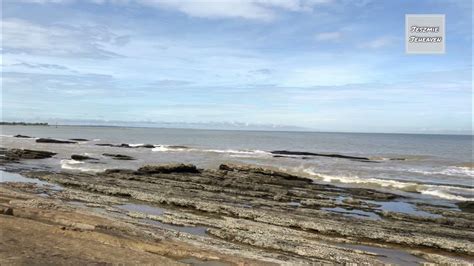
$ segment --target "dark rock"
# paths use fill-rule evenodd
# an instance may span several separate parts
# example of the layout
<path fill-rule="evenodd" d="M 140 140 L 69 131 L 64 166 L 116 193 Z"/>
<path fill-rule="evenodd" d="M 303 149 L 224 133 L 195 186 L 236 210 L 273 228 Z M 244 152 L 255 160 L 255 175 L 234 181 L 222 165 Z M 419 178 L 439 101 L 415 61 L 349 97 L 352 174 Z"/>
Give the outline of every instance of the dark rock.
<path fill-rule="evenodd" d="M 154 148 L 155 146 L 151 144 L 146 144 L 135 146 L 131 146 L 128 144 L 124 143 L 122 144 L 117 145 L 113 144 L 96 144 L 94 145 L 101 146 L 111 147 L 126 148 Z"/>
<path fill-rule="evenodd" d="M 40 138 L 35 141 L 38 143 L 48 143 L 65 144 L 74 144 L 78 142 L 73 141 L 69 141 L 61 140 L 46 138 Z"/>
<path fill-rule="evenodd" d="M 474 213 L 474 202 L 472 201 L 468 201 L 464 202 L 460 202 L 456 203 L 460 210 L 464 212 Z"/>
<path fill-rule="evenodd" d="M 16 138 L 32 138 L 32 137 L 24 135 L 22 135 L 19 134 L 14 136 Z"/>
<path fill-rule="evenodd" d="M 110 144 L 94 144 L 97 146 L 113 147 L 116 145 Z"/>
<path fill-rule="evenodd" d="M 127 155 L 117 154 L 115 154 L 105 153 L 101 155 L 105 156 L 113 158 L 111 159 L 120 160 L 136 160 L 132 157 Z"/>
<path fill-rule="evenodd" d="M 272 176 L 280 177 L 287 180 L 296 180 L 308 182 L 312 182 L 312 180 L 308 178 L 300 177 L 283 172 L 270 169 L 263 168 L 244 165 L 226 164 L 221 164 L 219 167 L 220 170 L 231 171 L 237 171 L 254 173 Z"/>
<path fill-rule="evenodd" d="M 90 141 L 88 139 L 78 138 L 73 138 L 68 140 L 75 141 Z"/>
<path fill-rule="evenodd" d="M 325 154 L 306 152 L 296 151 L 278 150 L 276 151 L 271 151 L 272 154 L 281 155 L 292 155 L 311 156 L 331 157 L 334 158 L 352 159 L 365 160 L 370 161 L 370 159 L 366 157 L 349 156 L 345 155 L 335 154 Z"/>
<path fill-rule="evenodd" d="M 5 157 L 8 159 L 12 160 L 27 159 L 39 159 L 50 158 L 55 155 L 57 154 L 52 152 L 47 151 L 43 151 L 24 149 L 10 149 L 12 150 L 7 150 L 5 153 Z"/>
<path fill-rule="evenodd" d="M 195 165 L 189 164 L 168 164 L 164 165 L 146 165 L 142 167 L 137 170 L 137 173 L 144 174 L 165 173 L 199 173 L 199 171 L 196 167 Z"/>
<path fill-rule="evenodd" d="M 155 148 L 155 146 L 151 144 L 143 144 L 145 145 L 140 145 L 136 147 L 138 148 Z"/>
<path fill-rule="evenodd" d="M 135 171 L 134 170 L 126 169 L 107 169 L 103 172 L 106 174 L 126 174 L 130 175 L 135 173 Z"/>
<path fill-rule="evenodd" d="M 3 207 L 5 208 L 0 209 L 0 214 L 7 215 L 13 215 L 13 209 L 8 207 Z"/>
<path fill-rule="evenodd" d="M 90 160 L 98 160 L 98 159 L 87 156 L 82 155 L 78 155 L 74 154 L 75 155 L 71 155 L 71 159 L 79 161 Z"/>

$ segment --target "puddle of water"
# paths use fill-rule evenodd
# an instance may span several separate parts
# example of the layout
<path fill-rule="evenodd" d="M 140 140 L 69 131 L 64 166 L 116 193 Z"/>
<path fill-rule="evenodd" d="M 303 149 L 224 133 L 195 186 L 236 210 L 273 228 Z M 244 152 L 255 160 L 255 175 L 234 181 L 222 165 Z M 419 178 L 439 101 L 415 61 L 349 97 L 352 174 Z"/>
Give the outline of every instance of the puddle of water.
<path fill-rule="evenodd" d="M 150 219 L 139 219 L 140 221 L 155 225 L 162 228 L 174 230 L 179 232 L 183 232 L 195 235 L 203 236 L 207 236 L 206 229 L 208 228 L 204 227 L 180 226 L 163 223 L 162 222 Z M 166 209 L 148 205 L 142 204 L 128 203 L 123 205 L 116 205 L 115 207 L 131 212 L 138 212 L 150 215 L 155 215 L 159 216 L 164 214 L 167 210 Z"/>
<path fill-rule="evenodd" d="M 163 215 L 166 210 L 166 209 L 161 208 L 147 205 L 141 204 L 127 203 L 129 204 L 119 205 L 115 207 L 117 207 L 124 210 L 132 212 L 139 212 L 152 215 Z"/>
<path fill-rule="evenodd" d="M 31 183 L 33 183 L 37 185 L 42 186 L 48 187 L 54 190 L 62 190 L 62 187 L 59 186 L 51 183 L 34 178 L 28 178 L 16 173 L 12 173 L 3 171 L 0 170 L 0 183 L 7 182 Z"/>
<path fill-rule="evenodd" d="M 292 207 L 295 207 L 296 208 L 301 206 L 301 203 L 299 202 L 289 202 L 288 205 Z"/>
<path fill-rule="evenodd" d="M 386 202 L 380 201 L 366 201 L 377 205 L 379 205 L 382 207 L 376 208 L 381 210 L 395 212 L 408 214 L 417 216 L 433 218 L 438 218 L 443 217 L 440 215 L 431 213 L 419 210 L 416 209 L 415 205 L 414 205 L 410 203 L 397 201 Z"/>
<path fill-rule="evenodd" d="M 180 226 L 168 224 L 153 220 L 149 219 L 140 219 L 140 221 L 155 225 L 159 227 L 176 231 L 181 232 L 183 232 L 195 235 L 202 236 L 208 236 L 206 231 L 208 231 L 206 227 L 199 227 Z"/>
<path fill-rule="evenodd" d="M 373 253 L 378 254 L 378 259 L 385 263 L 395 265 L 405 265 L 410 266 L 421 265 L 425 260 L 421 258 L 415 256 L 406 251 L 397 249 L 382 248 L 363 245 L 345 244 L 338 244 L 338 246 L 346 248 L 355 249 Z"/>
<path fill-rule="evenodd" d="M 217 261 L 208 261 L 200 259 L 189 257 L 191 258 L 187 258 L 179 260 L 177 261 L 184 263 L 195 266 L 226 266 L 230 265 L 230 264 Z"/>
<path fill-rule="evenodd" d="M 332 212 L 339 213 L 343 215 L 358 218 L 363 218 L 373 220 L 381 220 L 380 216 L 372 212 L 369 212 L 355 209 L 353 210 L 349 210 L 344 208 L 338 207 L 334 207 L 336 208 L 323 208 L 321 209 L 327 211 Z"/>

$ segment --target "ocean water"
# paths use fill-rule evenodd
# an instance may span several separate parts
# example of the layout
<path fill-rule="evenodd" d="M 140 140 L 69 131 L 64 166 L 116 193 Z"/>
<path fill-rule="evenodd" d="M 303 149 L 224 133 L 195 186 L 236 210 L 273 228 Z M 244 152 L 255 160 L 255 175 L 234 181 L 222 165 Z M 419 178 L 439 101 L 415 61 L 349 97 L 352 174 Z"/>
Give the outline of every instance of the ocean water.
<path fill-rule="evenodd" d="M 351 186 L 365 187 L 414 194 L 430 198 L 457 201 L 474 200 L 473 136 L 447 135 L 331 133 L 297 132 L 237 131 L 178 129 L 111 127 L 65 126 L 1 126 L 1 146 L 7 148 L 25 148 L 51 151 L 59 153 L 54 158 L 27 161 L 33 167 L 48 167 L 53 170 L 95 172 L 113 168 L 128 168 L 135 169 L 145 164 L 178 162 L 191 163 L 203 168 L 217 168 L 220 163 L 241 163 L 258 165 L 277 169 L 312 178 L 317 182 Z M 354 161 L 349 159 L 309 156 L 274 157 L 270 152 L 276 150 L 285 150 L 367 157 L 373 162 Z M 35 137 L 47 137 L 60 139 L 83 138 L 90 140 L 76 144 L 52 144 L 36 143 L 35 139 L 13 138 L 17 134 Z M 152 144 L 154 148 L 131 148 L 103 147 L 95 145 L 100 143 L 119 144 L 126 143 L 131 145 Z M 104 153 L 111 153 L 129 155 L 137 159 L 130 161 L 118 161 L 102 155 Z M 73 154 L 81 154 L 100 159 L 97 161 L 76 161 L 69 158 Z"/>

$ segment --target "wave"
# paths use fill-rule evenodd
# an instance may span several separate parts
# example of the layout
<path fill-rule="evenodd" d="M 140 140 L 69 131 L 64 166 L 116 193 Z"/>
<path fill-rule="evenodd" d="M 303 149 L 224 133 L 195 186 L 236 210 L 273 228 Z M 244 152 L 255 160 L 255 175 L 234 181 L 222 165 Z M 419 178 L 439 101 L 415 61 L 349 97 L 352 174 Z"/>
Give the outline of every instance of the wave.
<path fill-rule="evenodd" d="M 441 170 L 433 171 L 420 170 L 416 169 L 412 169 L 408 170 L 410 172 L 417 173 L 425 175 L 443 175 L 450 176 L 463 177 L 467 177 L 474 178 L 474 169 L 467 167 L 452 166 Z"/>
<path fill-rule="evenodd" d="M 155 148 L 152 148 L 152 151 L 157 152 L 174 152 L 187 151 L 196 150 L 182 146 L 166 145 L 155 145 Z"/>
<path fill-rule="evenodd" d="M 228 149 L 224 150 L 214 149 L 210 149 L 206 150 L 201 150 L 204 152 L 221 153 L 224 153 L 238 155 L 271 155 L 271 153 L 265 151 L 259 150 L 238 150 Z"/>
<path fill-rule="evenodd" d="M 388 188 L 397 189 L 402 191 L 419 193 L 445 199 L 459 201 L 474 201 L 474 189 L 455 187 L 443 185 L 431 185 L 412 182 L 406 182 L 395 180 L 391 180 L 375 178 L 361 178 L 357 176 L 343 176 L 322 174 L 314 172 L 313 169 L 305 169 L 302 171 L 314 179 L 326 182 L 333 183 L 356 184 L 360 184 L 376 188 Z"/>
<path fill-rule="evenodd" d="M 146 144 L 140 143 L 138 144 L 127 144 L 128 146 L 133 147 L 139 147 L 144 145 Z"/>
<path fill-rule="evenodd" d="M 169 145 L 155 145 L 155 148 L 152 149 L 152 151 L 159 152 L 200 152 L 209 153 L 228 154 L 233 157 L 245 157 L 266 156 L 270 156 L 272 153 L 261 150 L 246 150 L 224 149 L 201 149 L 191 148 L 183 146 Z"/>
<path fill-rule="evenodd" d="M 73 170 L 84 172 L 100 172 L 105 171 L 105 168 L 101 168 L 99 169 L 95 168 L 91 168 L 84 166 L 87 165 L 85 162 L 71 159 L 64 159 L 60 161 L 61 167 L 62 169 Z"/>

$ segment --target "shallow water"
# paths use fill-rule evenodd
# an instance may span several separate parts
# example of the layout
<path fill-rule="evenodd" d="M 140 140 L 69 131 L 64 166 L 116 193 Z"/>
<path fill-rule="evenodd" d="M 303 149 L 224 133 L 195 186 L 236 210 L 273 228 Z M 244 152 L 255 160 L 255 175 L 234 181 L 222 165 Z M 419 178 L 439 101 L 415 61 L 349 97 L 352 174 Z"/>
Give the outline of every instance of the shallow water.
<path fill-rule="evenodd" d="M 340 214 L 347 216 L 358 218 L 368 219 L 373 220 L 381 220 L 380 216 L 375 213 L 356 209 L 347 209 L 339 207 L 335 207 L 333 208 L 322 208 L 322 210 L 323 210 Z"/>
<path fill-rule="evenodd" d="M 398 249 L 392 249 L 376 247 L 363 245 L 345 244 L 336 244 L 339 246 L 347 248 L 360 250 L 377 254 L 378 255 L 378 259 L 385 263 L 393 265 L 399 265 L 414 266 L 421 265 L 425 260 L 421 258 L 415 256 L 404 250 Z"/>
<path fill-rule="evenodd" d="M 381 206 L 377 209 L 388 211 L 402 213 L 418 216 L 432 218 L 439 218 L 443 216 L 436 214 L 434 214 L 425 211 L 417 210 L 415 205 L 410 203 L 398 201 L 386 201 L 388 202 L 380 201 L 367 201 L 367 202 Z"/>
<path fill-rule="evenodd" d="M 191 226 L 181 226 L 164 223 L 155 220 L 149 219 L 138 219 L 143 222 L 144 222 L 158 226 L 162 228 L 169 229 L 180 232 L 183 232 L 195 235 L 203 236 L 207 236 L 207 228 L 198 226 L 195 227 Z M 137 212 L 146 214 L 151 215 L 155 215 L 159 216 L 164 214 L 166 211 L 166 209 L 154 206 L 142 204 L 130 203 L 122 205 L 117 205 L 118 208 L 131 212 Z"/>
<path fill-rule="evenodd" d="M 176 129 L 61 126 L 57 127 L 25 126 L 2 126 L 1 146 L 9 148 L 26 148 L 52 151 L 59 153 L 52 159 L 30 161 L 29 164 L 45 164 L 57 170 L 100 172 L 110 168 L 127 168 L 136 169 L 144 164 L 177 162 L 192 163 L 204 168 L 216 168 L 221 163 L 228 162 L 253 164 L 272 167 L 312 178 L 319 182 L 372 188 L 414 193 L 426 198 L 435 198 L 453 201 L 474 200 L 474 172 L 472 168 L 472 136 L 436 135 L 327 133 L 293 132 L 233 131 Z M 287 158 L 276 158 L 269 152 L 274 150 L 284 150 L 339 154 L 372 158 L 376 163 L 368 163 L 346 159 L 309 156 L 291 156 Z M 28 135 L 34 137 L 48 137 L 61 139 L 84 138 L 91 140 L 75 144 L 53 144 L 35 143 L 35 139 L 12 138 L 17 134 Z M 153 144 L 156 148 L 124 148 L 95 146 L 100 143 L 121 144 Z M 129 155 L 137 159 L 132 161 L 120 161 L 101 155 L 105 153 L 113 153 Z M 76 161 L 70 159 L 71 154 L 80 154 L 98 158 L 100 161 Z"/>
<path fill-rule="evenodd" d="M 59 186 L 51 183 L 34 178 L 30 178 L 20 175 L 22 174 L 8 172 L 1 170 L 0 171 L 0 183 L 7 182 L 12 182 L 29 183 L 33 183 L 37 185 L 44 186 L 48 187 L 54 190 L 62 190 L 62 187 Z"/>

